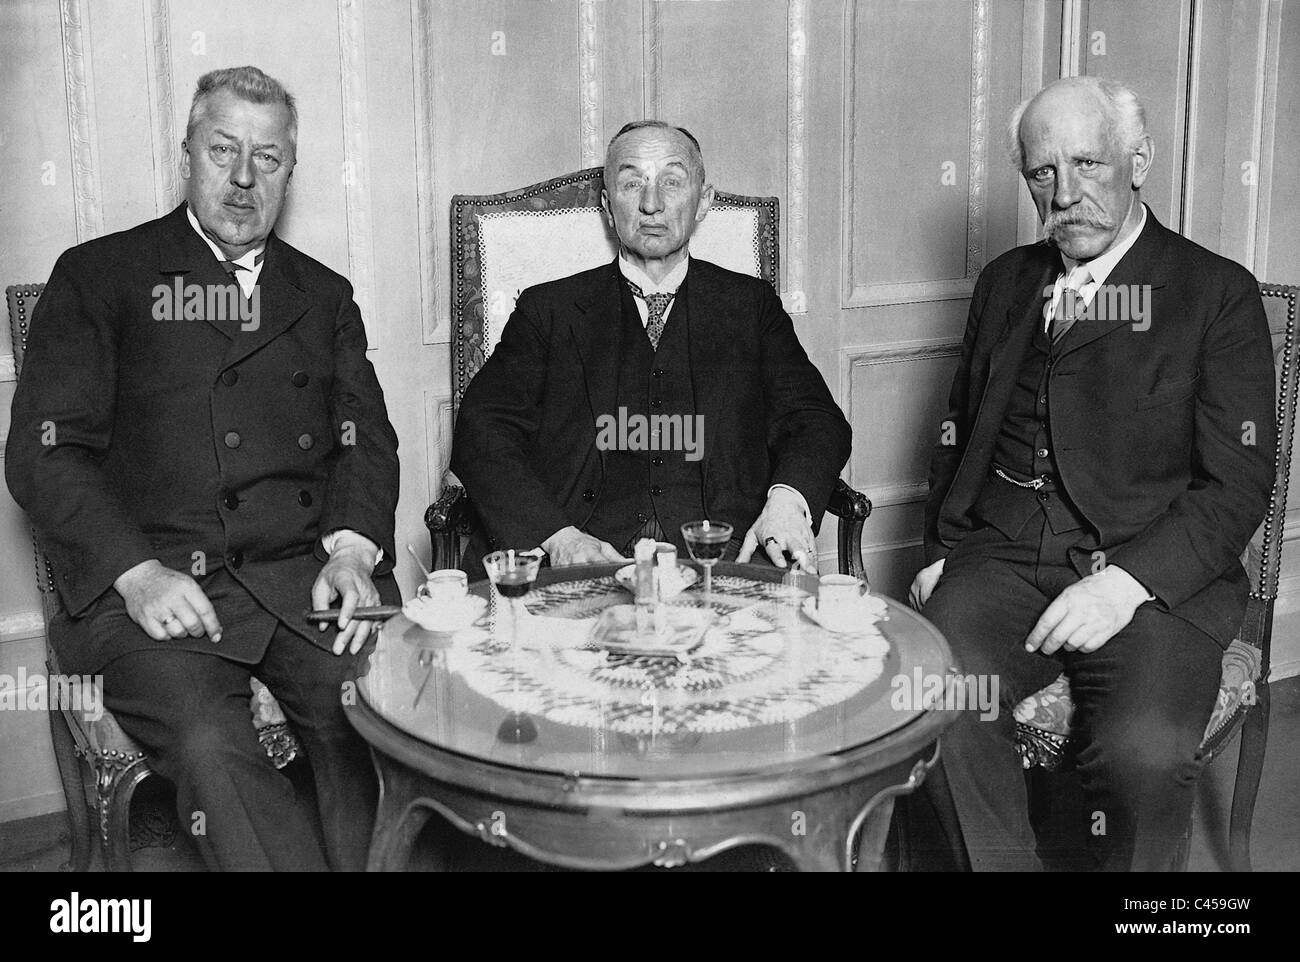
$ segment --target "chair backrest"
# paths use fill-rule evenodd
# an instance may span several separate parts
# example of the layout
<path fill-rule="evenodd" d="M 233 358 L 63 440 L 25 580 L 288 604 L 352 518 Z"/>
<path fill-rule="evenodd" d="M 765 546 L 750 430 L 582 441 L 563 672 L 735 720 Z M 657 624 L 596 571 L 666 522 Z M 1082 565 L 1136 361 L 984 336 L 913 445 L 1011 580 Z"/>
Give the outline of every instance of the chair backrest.
<path fill-rule="evenodd" d="M 1277 434 L 1273 460 L 1275 479 L 1267 513 L 1247 552 L 1252 601 L 1271 606 L 1277 595 L 1281 562 L 1281 553 L 1286 515 L 1297 406 L 1297 396 L 1300 389 L 1300 343 L 1297 339 L 1297 303 L 1300 298 L 1300 287 L 1262 283 L 1260 288 L 1269 322 L 1273 342 L 1276 377 L 1276 414 Z M 1266 647 L 1268 638 L 1260 638 L 1258 647 Z"/>
<path fill-rule="evenodd" d="M 452 254 L 453 412 L 457 412 L 466 387 L 492 351 L 521 291 L 533 285 L 565 277 L 612 261 L 617 251 L 615 238 L 599 205 L 604 171 L 597 166 L 523 188 L 490 195 L 455 195 L 451 208 Z M 691 255 L 777 284 L 779 206 L 776 197 L 750 197 L 717 191 L 711 210 L 691 240 Z"/>
<path fill-rule="evenodd" d="M 11 333 L 16 376 L 21 377 L 23 361 L 30 331 L 31 318 L 36 304 L 46 285 L 42 283 L 12 285 L 6 288 L 6 296 Z M 41 548 L 33 529 L 33 539 L 37 580 L 43 601 L 47 623 L 58 610 L 61 604 L 56 590 L 53 569 Z"/>

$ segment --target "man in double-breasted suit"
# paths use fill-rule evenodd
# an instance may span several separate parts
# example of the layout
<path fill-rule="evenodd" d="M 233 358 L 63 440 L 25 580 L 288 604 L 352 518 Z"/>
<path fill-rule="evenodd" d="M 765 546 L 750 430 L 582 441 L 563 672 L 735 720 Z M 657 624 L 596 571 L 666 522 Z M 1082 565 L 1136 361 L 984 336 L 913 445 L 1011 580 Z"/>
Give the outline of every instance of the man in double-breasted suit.
<path fill-rule="evenodd" d="M 610 140 L 602 203 L 619 240 L 619 256 L 613 263 L 524 291 L 492 355 L 470 384 L 459 411 L 451 464 L 477 508 L 492 542 L 502 547 L 543 547 L 554 564 L 612 561 L 626 555 L 640 536 L 673 541 L 684 551 L 680 524 L 704 517 L 733 524 L 739 561 L 758 555 L 784 567 L 788 555 L 815 569 L 814 534 L 850 448 L 850 429 L 769 284 L 688 256 L 688 241 L 713 202 L 698 144 L 687 131 L 655 120 L 630 123 Z"/>
<path fill-rule="evenodd" d="M 970 864 L 977 869 L 1038 867 L 1020 763 L 1014 748 L 1013 706 L 1064 671 L 1071 678 L 1079 770 L 1097 856 L 1106 869 L 1170 868 L 1189 823 L 1200 739 L 1216 700 L 1222 652 L 1240 626 L 1249 584 L 1238 558 L 1266 511 L 1272 480 L 1274 374 L 1269 334 L 1255 279 L 1247 270 L 1165 229 L 1139 198 L 1154 152 L 1137 96 L 1119 83 L 1074 77 L 1052 84 L 1019 109 L 1012 126 L 1018 163 L 1046 228 L 1049 242 L 1011 250 L 984 269 L 974 292 L 959 366 L 932 463 L 925 537 L 926 565 L 912 586 L 913 601 L 947 634 L 962 672 L 997 678 L 1001 705 L 995 720 L 966 711 L 944 737 L 942 772 L 928 790 L 941 814 L 952 800 Z"/>
<path fill-rule="evenodd" d="M 391 573 L 398 478 L 396 440 L 366 348 L 362 319 L 344 279 L 273 234 L 296 158 L 296 109 L 284 87 L 254 67 L 214 71 L 200 79 L 182 148 L 187 201 L 166 217 L 72 248 L 59 258 L 36 310 L 8 442 L 5 474 L 16 500 L 27 510 L 52 561 L 65 611 L 51 626 L 51 638 L 64 672 L 102 674 L 104 704 L 176 787 L 181 826 L 194 836 L 208 865 L 218 869 L 362 868 L 377 794 L 367 751 L 342 714 L 342 678 L 370 625 L 350 618 L 356 606 L 399 600 Z M 289 780 L 275 770 L 259 745 L 249 717 L 250 674 L 269 686 L 300 739 L 314 771 L 325 847 Z M 343 612 L 328 631 L 301 621 L 305 607 L 325 608 L 336 598 Z"/>

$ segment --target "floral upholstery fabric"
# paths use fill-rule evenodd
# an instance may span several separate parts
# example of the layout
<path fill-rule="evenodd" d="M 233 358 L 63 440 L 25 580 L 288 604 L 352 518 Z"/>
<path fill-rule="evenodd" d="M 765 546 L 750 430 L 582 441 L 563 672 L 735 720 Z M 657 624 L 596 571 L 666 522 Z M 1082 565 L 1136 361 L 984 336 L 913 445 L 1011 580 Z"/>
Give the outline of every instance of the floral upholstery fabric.
<path fill-rule="evenodd" d="M 142 749 L 120 726 L 113 715 L 106 708 L 101 711 L 88 710 L 92 706 L 86 706 L 79 710 L 70 712 L 76 717 L 79 726 L 86 736 L 91 750 L 99 755 L 115 753 L 128 758 L 143 754 Z M 253 726 L 259 731 L 272 725 L 285 724 L 285 717 L 282 710 L 269 691 L 259 680 L 253 678 L 251 682 L 250 712 Z"/>
<path fill-rule="evenodd" d="M 1261 659 L 1259 650 L 1239 640 L 1234 640 L 1226 650 L 1223 658 L 1220 687 L 1215 707 L 1205 731 L 1206 739 L 1221 728 L 1242 704 L 1253 704 L 1255 696 L 1255 683 L 1259 676 Z M 1015 721 L 1026 726 L 1056 735 L 1069 736 L 1073 709 L 1068 680 L 1063 673 L 1051 684 L 1025 699 L 1016 706 L 1014 713 Z"/>

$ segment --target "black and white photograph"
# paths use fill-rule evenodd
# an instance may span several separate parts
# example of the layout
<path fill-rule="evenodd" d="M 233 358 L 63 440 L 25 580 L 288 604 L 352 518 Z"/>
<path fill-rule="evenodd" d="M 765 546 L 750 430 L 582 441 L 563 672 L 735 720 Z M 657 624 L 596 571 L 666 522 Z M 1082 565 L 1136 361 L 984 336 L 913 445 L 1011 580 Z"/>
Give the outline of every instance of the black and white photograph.
<path fill-rule="evenodd" d="M 1252 934 L 1250 900 L 1224 876 L 1300 872 L 1300 491 L 1290 486 L 1300 366 L 1300 0 L 0 0 L 0 283 L 6 298 L 0 362 L 0 874 L 42 886 L 37 930 L 145 942 L 162 906 L 111 894 L 191 886 L 263 900 L 229 873 L 555 874 L 892 873 L 900 894 L 920 872 L 954 893 L 1086 891 L 1095 934 L 1233 939 Z"/>

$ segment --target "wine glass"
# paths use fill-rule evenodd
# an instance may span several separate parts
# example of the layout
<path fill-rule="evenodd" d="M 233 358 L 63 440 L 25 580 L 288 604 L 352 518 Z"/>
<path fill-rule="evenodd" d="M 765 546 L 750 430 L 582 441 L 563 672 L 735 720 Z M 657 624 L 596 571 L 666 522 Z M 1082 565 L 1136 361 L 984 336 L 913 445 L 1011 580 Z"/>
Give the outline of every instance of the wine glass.
<path fill-rule="evenodd" d="M 508 600 L 511 611 L 511 656 L 515 666 L 514 675 L 518 676 L 518 655 L 519 627 L 526 610 L 522 599 L 529 591 L 538 574 L 541 559 L 536 553 L 507 549 L 491 553 L 482 560 L 489 579 L 498 593 Z M 519 744 L 530 742 L 537 736 L 536 726 L 528 715 L 517 710 L 511 711 L 498 730 L 498 738 L 508 743 Z"/>
<path fill-rule="evenodd" d="M 690 522 L 682 525 L 681 530 L 691 556 L 704 570 L 704 595 L 711 596 L 711 569 L 722 557 L 733 532 L 732 524 L 703 520 Z"/>

